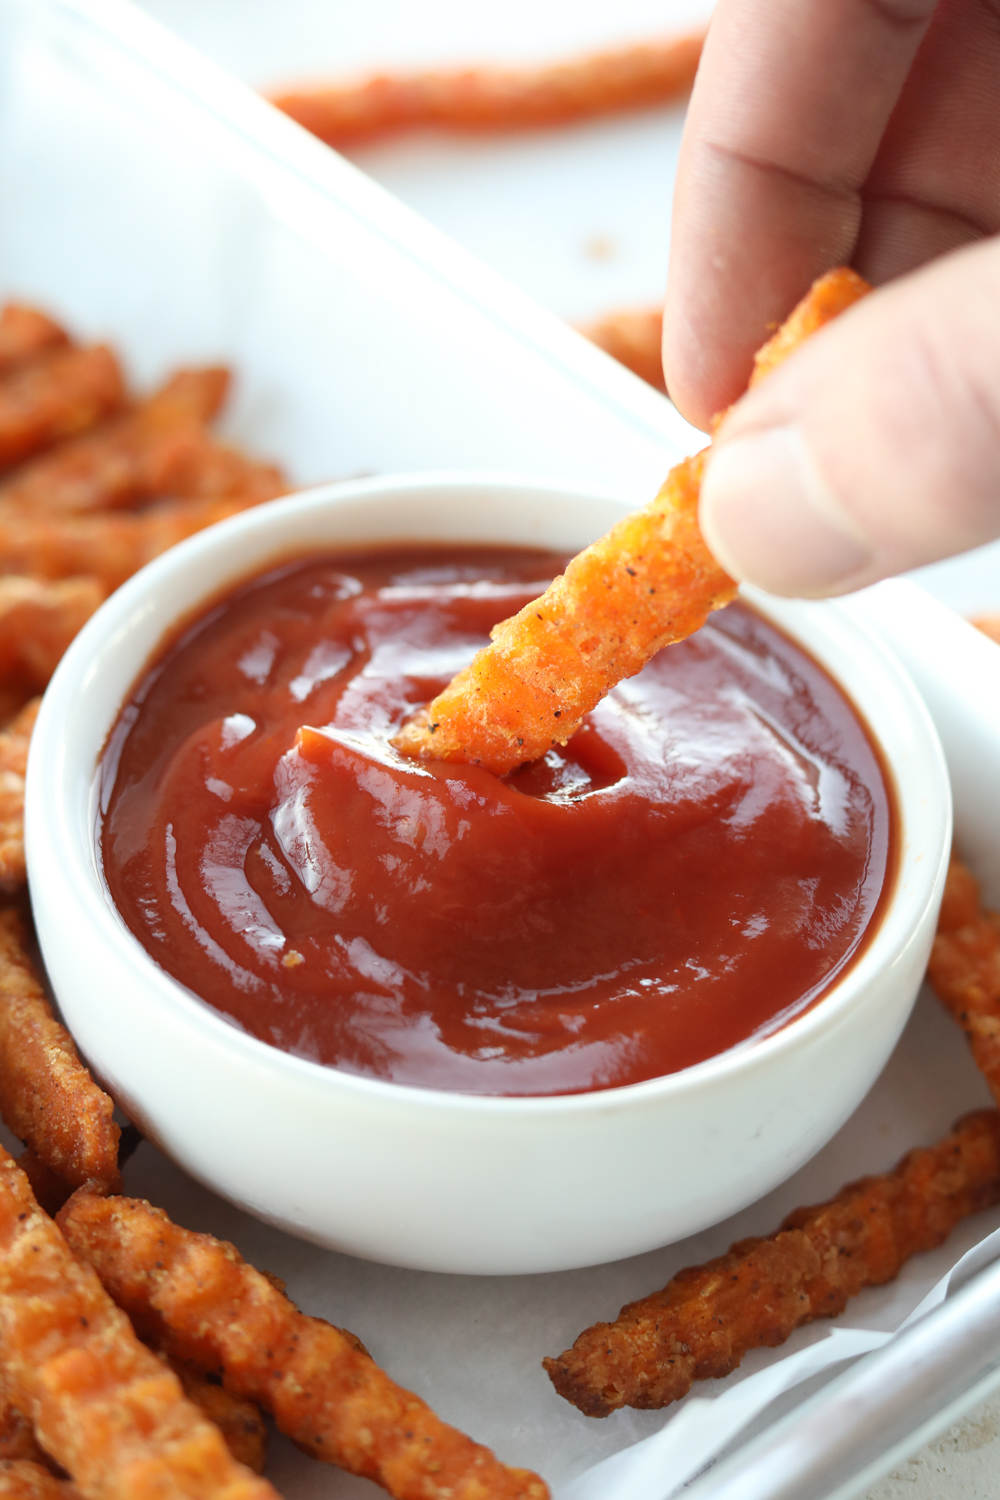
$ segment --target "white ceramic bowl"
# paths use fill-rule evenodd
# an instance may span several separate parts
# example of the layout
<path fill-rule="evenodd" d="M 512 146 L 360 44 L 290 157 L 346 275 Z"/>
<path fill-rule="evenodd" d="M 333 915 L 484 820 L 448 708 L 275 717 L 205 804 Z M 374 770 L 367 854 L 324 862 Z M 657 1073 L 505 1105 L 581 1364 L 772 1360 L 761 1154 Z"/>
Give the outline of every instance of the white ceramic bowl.
<path fill-rule="evenodd" d="M 194 1176 L 257 1215 L 303 1237 L 364 1257 L 417 1268 L 468 1273 L 540 1272 L 604 1262 L 690 1235 L 760 1196 L 805 1163 L 852 1112 L 883 1066 L 908 1016 L 926 965 L 951 841 L 950 793 L 941 750 L 923 703 L 895 659 L 839 606 L 751 597 L 758 608 L 797 638 L 843 685 L 879 739 L 895 780 L 901 826 L 900 872 L 877 934 L 847 973 L 816 1006 L 764 1041 L 663 1078 L 590 1094 L 540 1098 L 479 1097 L 399 1086 L 329 1069 L 271 1048 L 228 1024 L 160 969 L 119 918 L 102 881 L 95 836 L 99 796 L 96 765 L 122 702 L 170 626 L 227 585 L 266 568 L 275 556 L 395 540 L 456 540 L 578 548 L 607 529 L 622 513 L 613 502 L 530 484 L 434 475 L 329 486 L 256 509 L 198 535 L 148 566 L 110 599 L 75 640 L 48 689 L 35 732 L 28 778 L 26 818 L 29 876 L 41 947 L 65 1018 L 97 1074 L 142 1130 Z"/>

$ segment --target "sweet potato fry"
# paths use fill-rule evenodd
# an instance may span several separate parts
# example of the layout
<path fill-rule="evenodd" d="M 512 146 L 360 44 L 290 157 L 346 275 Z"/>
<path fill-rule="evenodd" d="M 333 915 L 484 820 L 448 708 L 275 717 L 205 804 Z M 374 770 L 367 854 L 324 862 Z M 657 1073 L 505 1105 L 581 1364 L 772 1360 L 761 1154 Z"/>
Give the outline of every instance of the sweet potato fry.
<path fill-rule="evenodd" d="M 110 1189 L 119 1187 L 117 1154 L 120 1131 L 113 1119 L 113 1104 L 80 1061 L 70 1035 L 53 1014 L 26 950 L 24 929 L 17 912 L 0 912 L 0 1115 L 9 1128 L 34 1151 L 48 1169 L 75 1187 L 91 1181 Z"/>
<path fill-rule="evenodd" d="M 691 89 L 704 40 L 701 32 L 543 67 L 507 71 L 486 69 L 375 77 L 355 84 L 290 91 L 273 97 L 271 102 L 325 142 L 339 148 L 401 130 L 430 126 L 464 132 L 506 132 L 565 124 L 571 121 L 672 102 Z"/>
<path fill-rule="evenodd" d="M 13 893 L 25 883 L 24 826 L 24 796 L 28 749 L 40 701 L 37 696 L 25 706 L 10 725 L 0 733 L 0 892 Z"/>
<path fill-rule="evenodd" d="M 76 1260 L 56 1226 L 35 1204 L 28 1182 L 6 1152 L 0 1151 L 0 1358 L 10 1401 L 30 1418 L 41 1446 L 67 1471 L 87 1500 L 278 1500 L 272 1487 L 232 1459 L 218 1430 L 184 1397 L 178 1378 L 136 1336 L 124 1314 L 111 1301 L 91 1268 Z"/>
<path fill-rule="evenodd" d="M 0 577 L 0 684 L 18 683 L 36 692 L 45 686 L 69 643 L 106 596 L 106 588 L 94 577 L 78 577 L 52 582 L 26 577 Z"/>
<path fill-rule="evenodd" d="M 491 643 L 423 710 L 406 723 L 392 742 L 399 751 L 416 758 L 471 762 L 501 775 L 569 740 L 584 716 L 617 682 L 638 672 L 657 651 L 701 627 L 710 612 L 733 599 L 737 585 L 717 564 L 701 536 L 696 513 L 706 450 L 674 467 L 653 503 L 631 515 L 575 558 L 543 595 L 491 631 Z M 768 370 L 868 288 L 853 272 L 842 268 L 820 279 L 762 352 Z"/>
<path fill-rule="evenodd" d="M 218 1377 L 211 1378 L 190 1362 L 161 1355 L 178 1377 L 186 1397 L 201 1409 L 220 1431 L 230 1452 L 236 1461 L 258 1474 L 263 1472 L 267 1455 L 267 1433 L 259 1407 L 252 1401 L 238 1398 L 225 1389 Z"/>
<path fill-rule="evenodd" d="M 398 1500 L 542 1500 L 549 1494 L 543 1482 L 527 1471 L 505 1467 L 486 1449 L 442 1423 L 421 1399 L 401 1389 L 339 1330 L 320 1320 L 302 1315 L 272 1282 L 243 1261 L 233 1246 L 174 1226 L 164 1212 L 138 1200 L 98 1197 L 81 1190 L 62 1210 L 58 1220 L 75 1254 L 92 1265 L 115 1301 L 128 1313 L 139 1331 L 176 1356 L 221 1373 L 227 1391 L 257 1401 L 273 1415 L 277 1425 L 308 1453 L 380 1483 Z"/>
<path fill-rule="evenodd" d="M 991 613 L 973 617 L 970 623 L 996 643 L 1000 645 L 1000 613 Z"/>
<path fill-rule="evenodd" d="M 39 1446 L 30 1423 L 5 1396 L 0 1395 L 0 1461 L 27 1460 L 49 1469 L 51 1461 Z"/>
<path fill-rule="evenodd" d="M 42 355 L 69 342 L 67 334 L 57 323 L 39 310 L 18 303 L 7 303 L 0 312 L 0 379 Z"/>
<path fill-rule="evenodd" d="M 84 575 L 98 581 L 105 592 L 110 593 L 147 562 L 170 547 L 210 525 L 283 493 L 287 486 L 278 481 L 266 482 L 266 470 L 262 470 L 256 489 L 215 498 L 160 502 L 137 514 L 127 512 L 60 519 L 43 517 L 13 517 L 0 511 L 0 575 L 28 575 L 33 579 L 60 580 Z M 5 586 L 0 580 L 0 602 Z M 0 612 L 0 641 L 2 637 L 2 616 Z"/>
<path fill-rule="evenodd" d="M 995 1098 L 1000 1103 L 1000 915 L 981 908 L 978 882 L 961 862 L 953 858 L 950 864 L 943 903 L 928 968 L 928 977 L 937 995 L 965 1032 L 976 1064 L 986 1080 Z"/>
<path fill-rule="evenodd" d="M 795 1328 L 819 1318 L 836 1316 L 860 1289 L 893 1280 L 908 1257 L 941 1244 L 959 1220 L 1000 1201 L 1000 1113 L 987 1109 L 967 1116 L 937 1145 L 909 1152 L 892 1172 L 850 1184 L 832 1202 L 792 1213 L 775 1236 L 737 1242 L 724 1257 L 679 1272 L 663 1290 L 623 1308 L 614 1324 L 598 1323 L 580 1335 L 570 1350 L 543 1363 L 558 1393 L 588 1416 L 602 1417 L 621 1407 L 660 1408 L 686 1395 L 694 1380 L 723 1377 L 737 1367 L 749 1349 L 780 1345 Z"/>
<path fill-rule="evenodd" d="M 224 397 L 229 377 L 226 369 L 212 367 L 179 371 L 163 388 L 130 412 L 65 442 L 24 464 L 0 489 L 0 513 L 23 510 L 35 514 L 70 515 L 133 505 L 167 495 L 187 493 L 183 486 L 206 465 L 206 454 L 216 447 L 201 425 L 216 413 Z"/>
<path fill-rule="evenodd" d="M 70 1482 L 56 1477 L 51 1471 L 36 1462 L 25 1460 L 0 1458 L 0 1500 L 83 1500 L 80 1490 Z"/>
<path fill-rule="evenodd" d="M 626 310 L 612 313 L 597 321 L 578 326 L 580 333 L 657 390 L 666 393 L 661 350 L 662 308 L 657 308 Z"/>
<path fill-rule="evenodd" d="M 101 345 L 85 348 L 58 349 L 0 379 L 0 468 L 22 461 L 45 446 L 83 431 L 121 407 L 124 399 L 124 385 L 117 361 L 109 348 Z"/>
<path fill-rule="evenodd" d="M 871 291 L 870 285 L 848 267 L 841 267 L 819 279 L 772 337 L 757 352 L 749 383 L 750 387 L 755 386 L 779 365 L 809 337 Z"/>

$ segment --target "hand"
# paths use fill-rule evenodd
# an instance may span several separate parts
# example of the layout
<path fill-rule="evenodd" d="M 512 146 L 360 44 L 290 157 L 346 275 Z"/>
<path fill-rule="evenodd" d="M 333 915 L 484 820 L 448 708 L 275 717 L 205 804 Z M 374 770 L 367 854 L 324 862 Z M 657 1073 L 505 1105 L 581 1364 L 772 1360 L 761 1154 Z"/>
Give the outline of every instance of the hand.
<path fill-rule="evenodd" d="M 739 403 L 720 429 L 703 488 L 702 525 L 709 542 L 727 569 L 779 592 L 819 595 L 846 590 L 1000 535 L 1000 243 L 986 238 L 1000 229 L 1000 11 L 988 0 L 741 0 L 719 0 L 695 89 L 679 168 L 664 333 L 667 385 L 682 412 L 703 427 L 744 389 L 754 351 L 821 272 L 846 261 L 875 283 L 904 278 L 854 307 Z"/>

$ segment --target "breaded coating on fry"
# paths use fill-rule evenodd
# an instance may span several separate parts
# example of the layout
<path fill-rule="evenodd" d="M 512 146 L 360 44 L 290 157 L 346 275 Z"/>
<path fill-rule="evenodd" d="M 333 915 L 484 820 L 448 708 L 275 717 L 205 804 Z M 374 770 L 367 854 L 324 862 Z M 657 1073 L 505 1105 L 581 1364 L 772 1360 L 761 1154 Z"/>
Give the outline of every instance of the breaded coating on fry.
<path fill-rule="evenodd" d="M 978 881 L 958 859 L 951 859 L 937 931 L 928 966 L 928 978 L 939 998 L 965 1031 L 975 1062 L 997 1100 L 1000 1104 L 1000 915 L 981 908 Z"/>
<path fill-rule="evenodd" d="M 22 304 L 8 303 L 0 311 L 0 379 L 42 355 L 69 342 L 67 334 L 55 321 L 39 310 Z"/>
<path fill-rule="evenodd" d="M 253 488 L 221 497 L 161 502 L 139 513 L 123 512 L 61 519 L 29 516 L 12 517 L 0 507 L 0 574 L 29 576 L 38 579 L 57 580 L 85 575 L 97 580 L 108 594 L 154 557 L 208 526 L 285 493 L 288 484 L 262 466 Z"/>
<path fill-rule="evenodd" d="M 255 1402 L 238 1398 L 224 1388 L 219 1377 L 212 1378 L 190 1362 L 160 1354 L 177 1376 L 188 1399 L 198 1406 L 220 1431 L 232 1456 L 256 1474 L 263 1472 L 267 1456 L 267 1431 L 259 1408 Z"/>
<path fill-rule="evenodd" d="M 51 582 L 44 579 L 0 576 L 0 684 L 17 683 L 36 693 L 45 686 L 70 642 L 106 597 L 107 589 L 96 577 L 82 576 Z"/>
<path fill-rule="evenodd" d="M 31 1147 L 27 1147 L 16 1160 L 19 1168 L 25 1173 L 37 1203 L 52 1218 L 75 1191 L 75 1187 L 49 1168 Z M 119 1170 L 121 1165 L 121 1155 L 119 1151 Z"/>
<path fill-rule="evenodd" d="M 128 1320 L 107 1295 L 92 1269 L 76 1260 L 56 1226 L 36 1205 L 26 1178 L 6 1152 L 0 1151 L 0 1363 L 11 1402 L 31 1420 L 41 1447 L 69 1473 L 86 1500 L 278 1500 L 272 1487 L 232 1459 L 218 1430 L 184 1396 L 176 1375 L 138 1340 Z"/>
<path fill-rule="evenodd" d="M 491 630 L 491 643 L 427 706 L 406 723 L 391 742 L 399 752 L 416 758 L 477 763 L 500 776 L 568 741 L 584 717 L 618 681 L 637 673 L 656 652 L 698 630 L 709 614 L 735 597 L 736 584 L 718 565 L 701 536 L 697 511 L 706 450 L 674 467 L 654 502 L 619 523 L 609 533 L 577 556 L 539 599 Z M 843 268 L 820 279 L 761 353 L 755 379 L 768 372 L 809 336 L 868 288 L 854 273 Z"/>
<path fill-rule="evenodd" d="M 655 502 L 626 518 L 575 558 L 540 598 L 491 630 L 491 642 L 420 715 L 405 725 L 392 743 L 402 752 L 422 759 L 472 760 L 499 775 L 568 741 L 583 718 L 617 682 L 638 672 L 659 649 L 696 631 L 712 610 L 730 601 L 737 586 L 716 562 L 703 541 L 696 519 L 703 454 L 674 467 Z"/>
<path fill-rule="evenodd" d="M 50 1471 L 36 1462 L 16 1459 L 0 1459 L 0 1500 L 83 1500 L 80 1490 L 71 1482 L 58 1478 Z"/>
<path fill-rule="evenodd" d="M 95 1182 L 112 1191 L 119 1186 L 117 1154 L 120 1130 L 113 1120 L 113 1102 L 93 1080 L 81 1062 L 70 1035 L 54 1015 L 26 950 L 24 928 L 17 912 L 0 912 L 0 1115 L 9 1128 L 31 1148 L 49 1170 L 75 1187 Z"/>
<path fill-rule="evenodd" d="M 175 1226 L 163 1211 L 135 1199 L 97 1197 L 81 1190 L 61 1212 L 58 1220 L 75 1254 L 92 1265 L 115 1301 L 129 1314 L 138 1330 L 169 1352 L 222 1375 L 227 1391 L 258 1402 L 273 1415 L 276 1425 L 308 1453 L 382 1485 L 400 1500 L 545 1500 L 548 1487 L 529 1471 L 506 1468 L 485 1448 L 441 1422 L 422 1400 L 399 1387 L 340 1331 L 320 1319 L 304 1316 L 268 1278 L 245 1263 L 232 1245 Z"/>
<path fill-rule="evenodd" d="M 461 131 L 512 131 L 558 125 L 581 119 L 672 102 L 691 89 L 705 36 L 697 33 L 542 67 L 513 70 L 485 69 L 375 77 L 358 83 L 291 91 L 272 98 L 275 105 L 329 145 L 341 147 L 400 130 L 429 127 Z"/>
<path fill-rule="evenodd" d="M 716 1260 L 680 1271 L 662 1291 L 623 1307 L 614 1324 L 598 1323 L 580 1335 L 570 1350 L 543 1363 L 558 1393 L 590 1417 L 604 1417 L 620 1407 L 661 1408 L 684 1396 L 695 1380 L 723 1377 L 735 1369 L 750 1349 L 780 1345 L 796 1328 L 815 1319 L 836 1316 L 863 1287 L 891 1282 L 909 1257 L 941 1244 L 960 1219 L 1000 1201 L 1000 1113 L 984 1109 L 963 1118 L 949 1135 L 932 1147 L 909 1152 L 892 1172 L 851 1183 L 830 1203 L 793 1212 L 775 1236 L 742 1241 Z"/>
<path fill-rule="evenodd" d="M 41 699 L 36 697 L 25 706 L 7 728 L 0 732 L 0 892 L 13 893 L 25 884 L 24 823 L 24 794 L 29 744 Z"/>
<path fill-rule="evenodd" d="M 101 345 L 85 348 L 57 349 L 0 379 L 0 468 L 20 462 L 47 445 L 82 432 L 121 407 L 124 399 L 124 387 L 120 369 L 111 349 Z"/>
<path fill-rule="evenodd" d="M 179 371 L 155 394 L 132 411 L 50 449 L 23 465 L 0 489 L 0 514 L 24 511 L 36 515 L 71 515 L 134 505 L 159 497 L 191 493 L 191 480 L 206 463 L 206 453 L 216 447 L 202 425 L 220 408 L 230 377 L 223 367 Z"/>
<path fill-rule="evenodd" d="M 666 393 L 661 350 L 662 326 L 662 307 L 645 309 L 625 310 L 609 314 L 600 320 L 577 326 L 580 333 L 657 390 Z"/>
<path fill-rule="evenodd" d="M 752 388 L 769 374 L 808 338 L 872 290 L 870 284 L 848 267 L 840 267 L 828 273 L 818 280 L 777 331 L 757 352 L 749 384 Z"/>
<path fill-rule="evenodd" d="M 51 1461 L 38 1444 L 30 1423 L 2 1392 L 0 1392 L 0 1461 L 28 1460 L 47 1469 L 51 1466 Z"/>

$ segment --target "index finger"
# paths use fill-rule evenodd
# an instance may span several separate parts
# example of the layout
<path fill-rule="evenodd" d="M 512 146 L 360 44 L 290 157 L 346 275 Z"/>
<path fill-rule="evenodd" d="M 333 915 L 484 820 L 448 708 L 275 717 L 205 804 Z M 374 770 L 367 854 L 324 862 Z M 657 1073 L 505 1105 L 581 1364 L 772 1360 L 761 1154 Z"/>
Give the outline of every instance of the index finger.
<path fill-rule="evenodd" d="M 937 0 L 720 0 L 710 29 L 690 107 L 675 190 L 671 259 L 664 319 L 664 351 L 668 390 L 685 416 L 703 427 L 746 388 L 754 351 L 820 274 L 851 259 L 861 219 L 861 190 Z"/>

